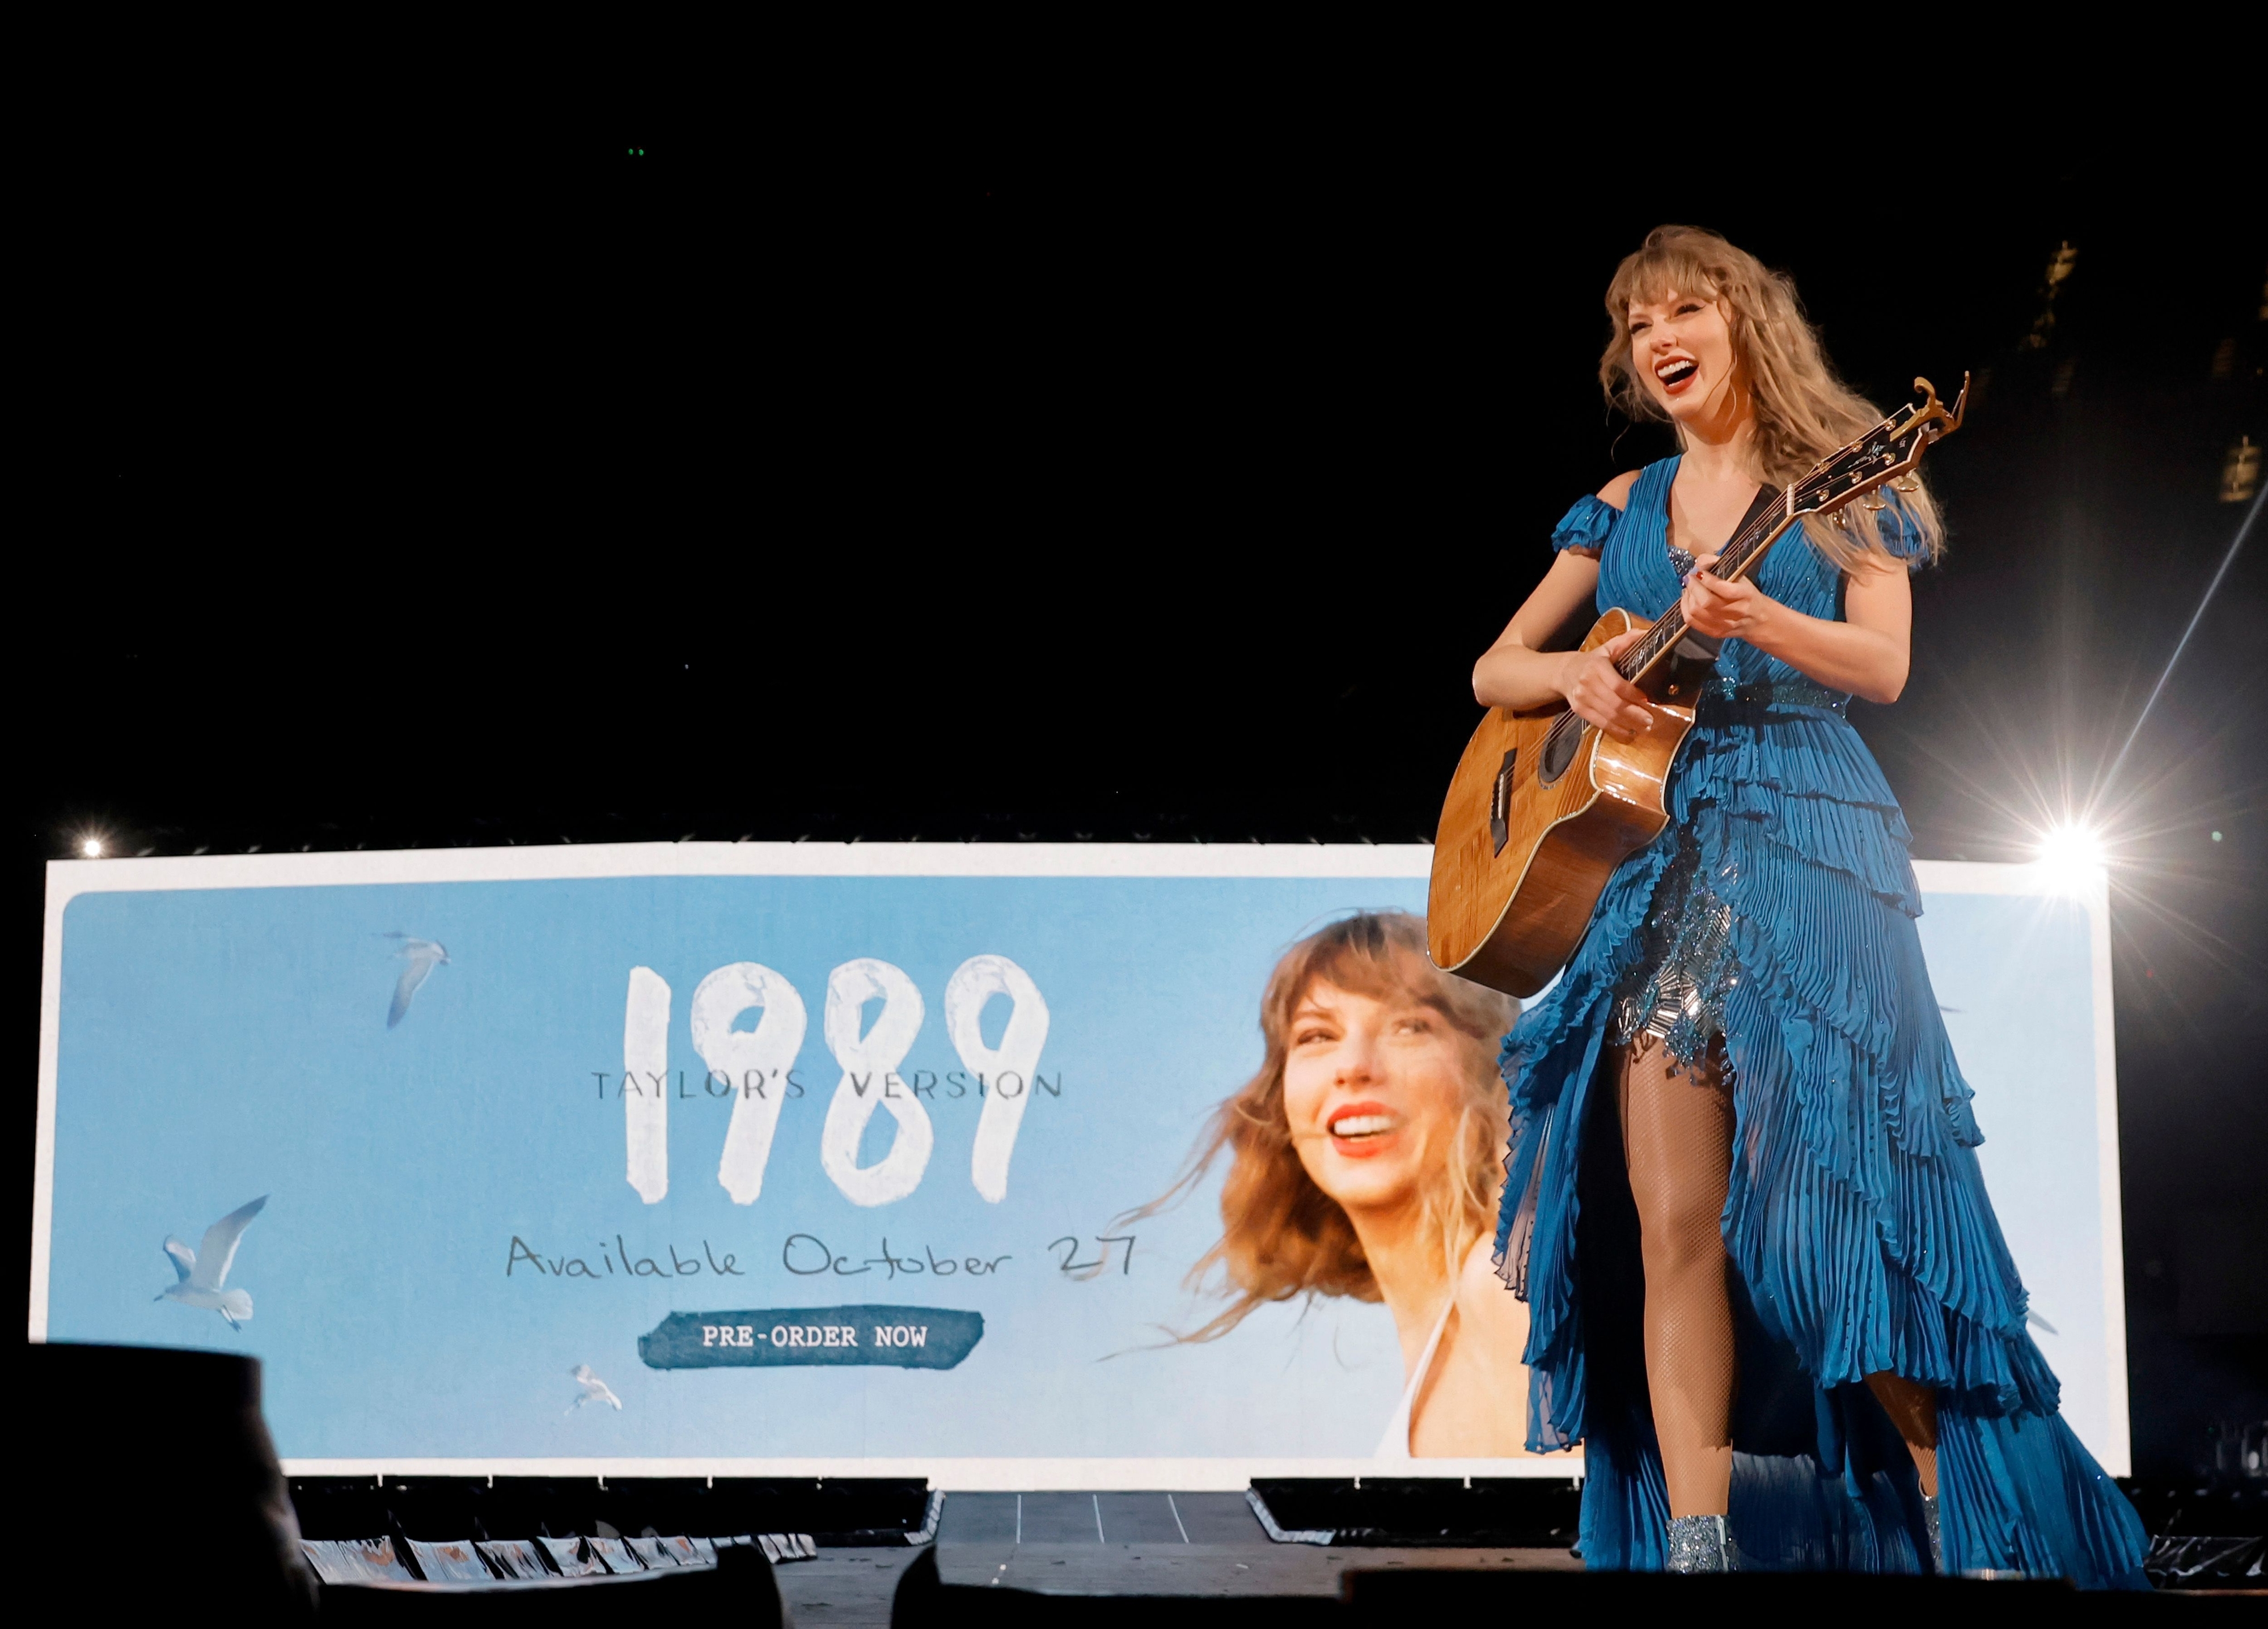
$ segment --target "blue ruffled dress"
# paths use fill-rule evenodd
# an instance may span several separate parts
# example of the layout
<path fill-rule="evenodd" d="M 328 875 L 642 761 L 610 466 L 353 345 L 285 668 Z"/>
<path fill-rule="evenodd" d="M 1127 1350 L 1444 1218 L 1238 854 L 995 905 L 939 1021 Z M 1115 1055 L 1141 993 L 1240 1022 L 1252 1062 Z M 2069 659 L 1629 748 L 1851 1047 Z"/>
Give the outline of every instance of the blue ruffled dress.
<path fill-rule="evenodd" d="M 1585 1448 L 1580 1546 L 1594 1568 L 1662 1568 L 1668 1500 L 1645 1383 L 1637 1228 L 1610 1095 L 1594 1087 L 1602 1056 L 1659 990 L 1664 946 L 1714 945 L 1683 1033 L 1667 1038 L 1682 1056 L 1721 1028 L 1736 1114 L 1734 1158 L 1721 1228 L 1734 1264 L 1740 1375 L 1729 1527 L 1745 1567 L 1918 1573 L 1930 1567 L 1920 1493 L 1909 1454 L 1863 1381 L 1887 1369 L 1937 1389 L 1940 1529 L 1948 1568 L 2067 1576 L 2083 1587 L 2140 1587 L 2146 1540 L 2132 1508 L 2059 1417 L 2058 1382 L 2026 1330 L 2026 1295 L 1993 1214 L 1974 1151 L 1982 1139 L 1929 983 L 1915 923 L 1921 908 L 1901 810 L 1836 697 L 1761 650 L 1727 640 L 1667 789 L 1671 826 L 1616 871 L 1561 980 L 1523 1014 L 1504 1046 L 1514 1124 L 1497 1249 L 1500 1272 L 1530 1305 L 1530 1448 Z M 1670 608 L 1681 589 L 1666 530 L 1674 457 L 1642 471 L 1624 512 L 1587 497 L 1558 525 L 1553 545 L 1601 550 L 1597 604 L 1653 618 Z M 1815 549 L 1793 537 L 1769 554 L 1756 579 L 1768 595 L 1808 615 L 1839 619 L 1841 574 Z M 1894 506 L 1881 512 L 1887 546 L 1910 558 L 1919 549 Z"/>

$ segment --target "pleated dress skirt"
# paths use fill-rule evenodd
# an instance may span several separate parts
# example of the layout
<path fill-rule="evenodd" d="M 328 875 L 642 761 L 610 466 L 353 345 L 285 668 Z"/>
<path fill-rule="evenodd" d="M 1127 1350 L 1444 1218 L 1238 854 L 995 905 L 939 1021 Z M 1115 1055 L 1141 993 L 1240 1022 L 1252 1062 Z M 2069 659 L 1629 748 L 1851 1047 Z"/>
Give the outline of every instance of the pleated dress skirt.
<path fill-rule="evenodd" d="M 2146 1540 L 2135 1512 L 2059 1416 L 2058 1382 L 2026 1329 L 2026 1294 L 1991 1207 L 1975 1151 L 1982 1139 L 1923 962 L 1907 827 L 1880 770 L 1832 699 L 1811 686 L 1712 684 L 1668 788 L 1672 825 L 1611 879 L 1584 941 L 1557 985 L 1526 1011 L 1504 1047 L 1514 1119 L 1497 1255 L 1502 1273 L 1530 1304 L 1530 1448 L 1585 1447 L 1581 1552 L 1591 1567 L 1660 1569 L 1668 1510 L 1645 1380 L 1638 1229 L 1602 1056 L 1651 1010 L 1669 1017 L 1666 1044 L 1688 1056 L 1720 1036 L 1737 1125 L 1722 1231 L 1733 1264 L 1740 1368 L 1729 1526 L 1745 1567 L 1918 1573 L 1931 1567 L 1919 1490 L 1908 1452 L 1864 1382 L 1887 1370 L 1933 1388 L 1939 1403 L 1940 1518 L 1948 1570 L 2068 1577 L 2084 1587 L 2140 1587 Z"/>

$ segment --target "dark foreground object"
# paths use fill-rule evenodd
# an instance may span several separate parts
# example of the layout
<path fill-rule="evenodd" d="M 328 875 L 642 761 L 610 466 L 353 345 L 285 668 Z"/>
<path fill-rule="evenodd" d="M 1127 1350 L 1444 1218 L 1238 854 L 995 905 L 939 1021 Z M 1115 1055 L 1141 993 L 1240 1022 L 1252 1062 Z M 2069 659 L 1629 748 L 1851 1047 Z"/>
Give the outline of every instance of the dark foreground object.
<path fill-rule="evenodd" d="M 315 1607 L 319 1585 L 299 1551 L 292 1507 L 262 1415 L 261 1368 L 257 1360 L 228 1353 L 57 1343 L 28 1345 L 25 1353 L 27 1406 L 18 1414 L 32 1477 L 46 1518 L 92 1530 L 161 1535 L 169 1542 L 148 1558 L 86 1575 L 83 1604 L 94 1620 L 122 1621 L 131 1613 L 178 1618 L 187 1602 L 224 1602 L 232 1618 L 261 1623 L 307 1618 Z"/>
<path fill-rule="evenodd" d="M 450 1621 L 546 1624 L 649 1622 L 656 1611 L 769 1629 L 784 1619 L 771 1568 L 761 1550 L 740 1545 L 718 1552 L 715 1566 L 677 1566 L 616 1576 L 456 1583 L 401 1581 L 320 1585 L 303 1553 L 293 1506 L 261 1414 L 261 1369 L 255 1360 L 227 1353 L 57 1343 L 26 1345 L 24 1370 L 35 1406 L 23 1411 L 22 1429 L 33 1485 L 48 1515 L 94 1531 L 141 1533 L 160 1539 L 127 1564 L 86 1574 L 75 1586 L 75 1603 L 91 1621 L 176 1620 L 190 1603 L 222 1603 L 231 1621 L 260 1624 L 323 1621 Z"/>

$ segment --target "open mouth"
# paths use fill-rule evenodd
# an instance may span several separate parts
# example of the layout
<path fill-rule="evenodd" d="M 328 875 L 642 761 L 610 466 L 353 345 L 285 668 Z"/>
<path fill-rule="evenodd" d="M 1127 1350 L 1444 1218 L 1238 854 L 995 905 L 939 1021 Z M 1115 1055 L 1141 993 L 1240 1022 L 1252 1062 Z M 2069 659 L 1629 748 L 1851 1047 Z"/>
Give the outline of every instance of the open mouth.
<path fill-rule="evenodd" d="M 1362 1106 L 1342 1111 L 1329 1122 L 1327 1128 L 1332 1137 L 1341 1141 L 1359 1143 L 1381 1137 L 1398 1128 L 1400 1120 L 1398 1117 Z"/>
<path fill-rule="evenodd" d="M 1655 370 L 1657 378 L 1666 388 L 1674 391 L 1689 382 L 1697 372 L 1697 365 L 1688 358 L 1671 358 L 1658 364 Z"/>

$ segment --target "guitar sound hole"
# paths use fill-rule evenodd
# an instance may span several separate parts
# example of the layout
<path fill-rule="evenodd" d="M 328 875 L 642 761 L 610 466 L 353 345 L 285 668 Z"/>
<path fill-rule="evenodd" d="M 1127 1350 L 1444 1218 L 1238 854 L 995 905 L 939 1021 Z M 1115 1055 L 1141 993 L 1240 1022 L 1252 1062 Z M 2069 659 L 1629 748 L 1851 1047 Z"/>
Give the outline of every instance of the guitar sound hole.
<path fill-rule="evenodd" d="M 1561 778 L 1573 761 L 1582 741 L 1584 732 L 1580 719 L 1570 712 L 1555 720 L 1543 744 L 1538 778 L 1540 785 L 1550 786 Z"/>

